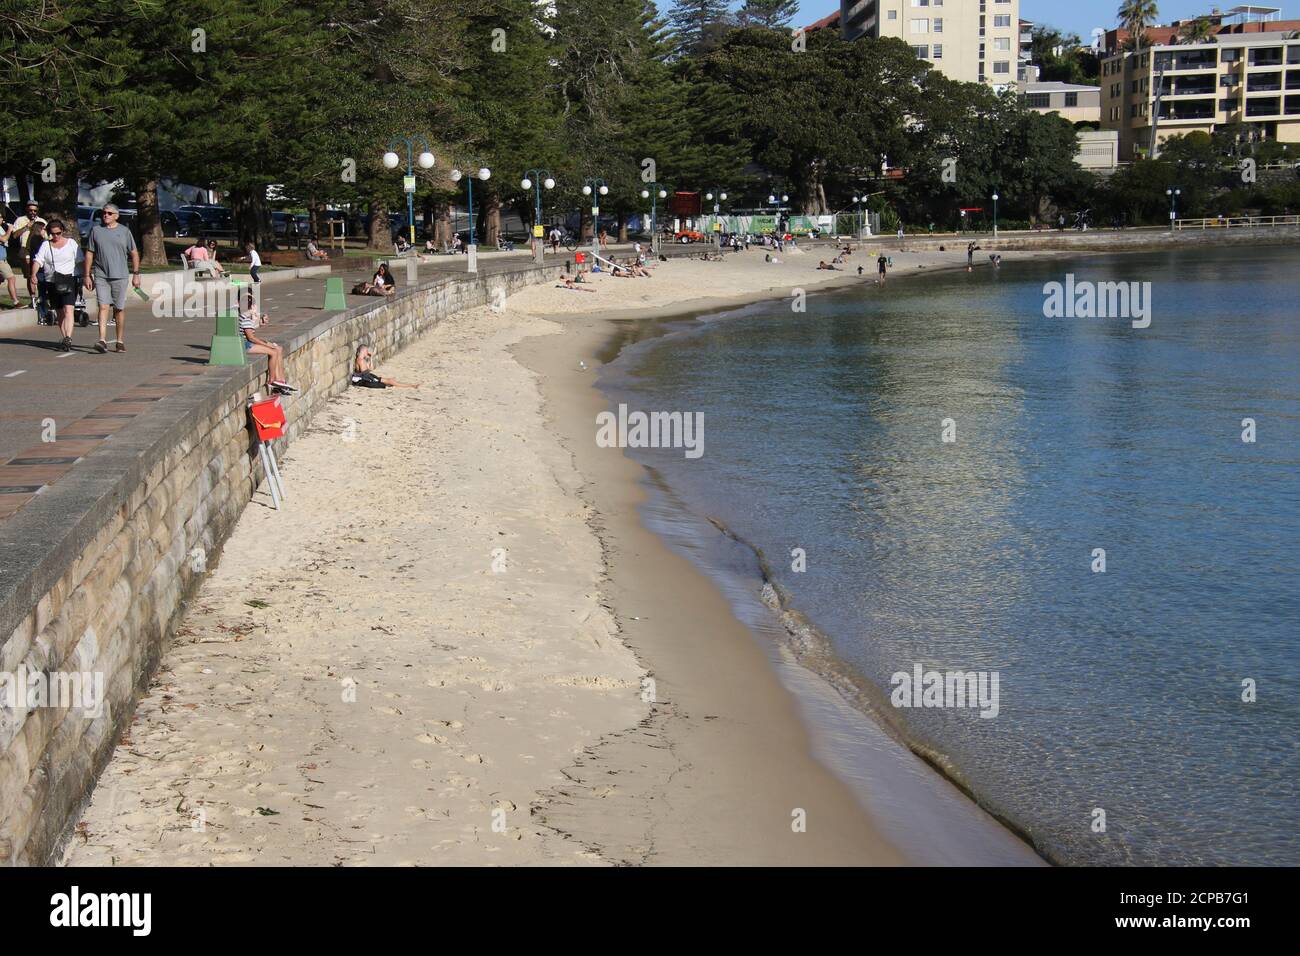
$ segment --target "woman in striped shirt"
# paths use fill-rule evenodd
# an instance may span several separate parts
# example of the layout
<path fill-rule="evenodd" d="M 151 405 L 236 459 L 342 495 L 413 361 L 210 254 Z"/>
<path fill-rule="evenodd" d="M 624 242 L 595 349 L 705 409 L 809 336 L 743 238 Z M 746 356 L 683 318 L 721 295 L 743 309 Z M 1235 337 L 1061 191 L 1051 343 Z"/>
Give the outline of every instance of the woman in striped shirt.
<path fill-rule="evenodd" d="M 245 339 L 245 350 L 251 354 L 264 355 L 268 357 L 270 387 L 278 392 L 291 393 L 297 390 L 285 380 L 283 361 L 283 349 L 280 345 L 268 342 L 258 337 L 254 330 L 267 321 L 266 317 L 258 313 L 254 306 L 253 292 L 248 290 L 245 308 L 239 311 L 239 328 Z"/>

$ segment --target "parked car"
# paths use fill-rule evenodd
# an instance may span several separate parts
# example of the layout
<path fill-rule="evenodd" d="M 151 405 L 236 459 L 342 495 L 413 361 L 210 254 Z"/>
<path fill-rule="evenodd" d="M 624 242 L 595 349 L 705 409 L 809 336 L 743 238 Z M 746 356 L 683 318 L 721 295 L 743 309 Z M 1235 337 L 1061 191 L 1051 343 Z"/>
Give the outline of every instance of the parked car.
<path fill-rule="evenodd" d="M 695 230 L 680 230 L 676 232 L 674 237 L 677 242 L 682 243 L 700 242 L 705 241 L 707 237 L 702 233 Z"/>
<path fill-rule="evenodd" d="M 306 235 L 309 230 L 309 217 L 302 215 L 298 215 L 285 211 L 272 211 L 272 218 L 274 233 L 277 238 L 292 240 L 301 235 Z"/>
<path fill-rule="evenodd" d="M 193 212 L 165 210 L 160 213 L 161 224 L 164 236 L 171 237 L 187 237 L 194 236 L 203 230 L 203 220 L 198 214 Z"/>
<path fill-rule="evenodd" d="M 234 229 L 233 216 L 230 209 L 226 207 L 211 205 L 187 205 L 179 208 L 178 212 L 196 213 L 201 219 L 203 232 L 211 234 L 233 233 Z"/>

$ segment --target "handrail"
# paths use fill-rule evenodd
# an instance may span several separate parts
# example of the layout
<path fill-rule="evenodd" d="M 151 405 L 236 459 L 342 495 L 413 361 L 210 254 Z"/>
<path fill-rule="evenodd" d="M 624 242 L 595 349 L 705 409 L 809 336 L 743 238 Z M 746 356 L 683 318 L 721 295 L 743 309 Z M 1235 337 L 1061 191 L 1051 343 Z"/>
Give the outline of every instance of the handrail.
<path fill-rule="evenodd" d="M 1224 217 L 1216 217 L 1193 219 L 1178 219 L 1174 221 L 1174 229 L 1179 230 L 1192 229 L 1237 228 L 1274 227 L 1292 225 L 1300 225 L 1300 215 L 1288 215 L 1284 216 Z"/>

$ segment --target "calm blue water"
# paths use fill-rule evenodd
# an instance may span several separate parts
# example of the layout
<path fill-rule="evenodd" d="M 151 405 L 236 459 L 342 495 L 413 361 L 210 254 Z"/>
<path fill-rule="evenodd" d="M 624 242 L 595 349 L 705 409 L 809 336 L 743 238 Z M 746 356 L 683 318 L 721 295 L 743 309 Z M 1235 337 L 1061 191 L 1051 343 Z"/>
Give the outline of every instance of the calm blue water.
<path fill-rule="evenodd" d="M 785 596 L 829 641 L 845 667 L 886 696 L 893 671 L 992 670 L 1000 674 L 1000 714 L 993 720 L 957 709 L 889 710 L 911 742 L 937 756 L 987 807 L 1016 822 L 1051 859 L 1075 863 L 1300 864 L 1300 594 L 1300 250 L 1281 248 L 1096 257 L 990 268 L 811 296 L 806 315 L 779 301 L 683 324 L 671 334 L 630 345 L 601 378 L 611 395 L 641 409 L 705 412 L 705 454 L 695 461 L 669 449 L 639 452 L 693 512 L 718 519 L 765 555 Z M 1042 285 L 1070 272 L 1080 280 L 1152 282 L 1153 317 L 1146 330 L 1119 319 L 1045 319 Z M 807 550 L 807 572 L 791 571 L 793 548 Z M 1258 441 L 1240 440 L 1245 417 L 1257 421 Z M 941 442 L 941 420 L 955 421 L 956 442 Z M 1095 548 L 1106 549 L 1106 573 L 1091 571 Z M 1257 701 L 1242 702 L 1245 678 L 1257 685 Z M 1105 832 L 1094 831 L 1097 808 L 1105 811 Z"/>

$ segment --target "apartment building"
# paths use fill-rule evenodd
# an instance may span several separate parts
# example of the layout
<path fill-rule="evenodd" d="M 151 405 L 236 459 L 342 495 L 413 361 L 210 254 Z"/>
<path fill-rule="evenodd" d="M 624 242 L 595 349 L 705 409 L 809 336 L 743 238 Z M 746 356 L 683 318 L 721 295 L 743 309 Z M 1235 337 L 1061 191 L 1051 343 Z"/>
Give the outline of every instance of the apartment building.
<path fill-rule="evenodd" d="M 839 21 L 844 39 L 853 40 L 863 36 L 899 38 L 911 46 L 919 56 L 952 79 L 989 84 L 997 88 L 1015 87 L 1017 81 L 1022 47 L 1028 37 L 1022 37 L 1018 0 L 842 0 Z"/>
<path fill-rule="evenodd" d="M 1044 113 L 1056 113 L 1072 123 L 1083 122 L 1099 122 L 1101 118 L 1101 91 L 1099 87 L 1051 81 L 1037 81 L 1020 84 L 1020 95 L 1027 108 Z"/>
<path fill-rule="evenodd" d="M 1101 62 L 1102 127 L 1119 131 L 1121 160 L 1127 161 L 1150 152 L 1154 135 L 1156 154 L 1163 139 L 1197 130 L 1211 132 L 1224 125 L 1243 124 L 1253 135 L 1285 142 L 1300 142 L 1300 36 L 1290 29 L 1258 32 L 1221 32 L 1205 43 L 1156 43 L 1137 52 L 1118 50 L 1107 53 Z"/>

